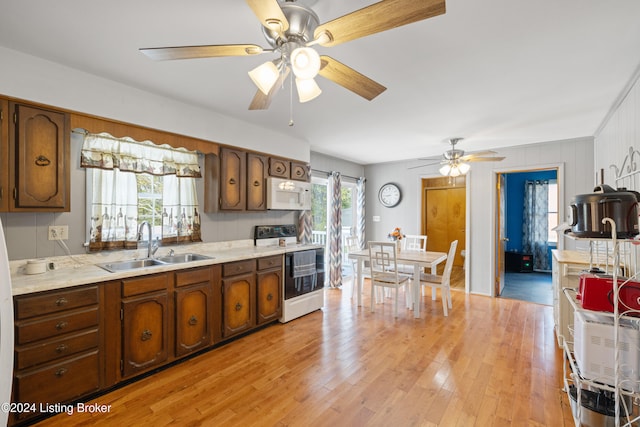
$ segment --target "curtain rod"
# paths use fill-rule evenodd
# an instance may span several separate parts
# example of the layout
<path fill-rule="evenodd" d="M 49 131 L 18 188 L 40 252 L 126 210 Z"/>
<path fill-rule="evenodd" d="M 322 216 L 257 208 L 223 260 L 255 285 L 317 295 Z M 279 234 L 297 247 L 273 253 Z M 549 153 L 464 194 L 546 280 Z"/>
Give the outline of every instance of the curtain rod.
<path fill-rule="evenodd" d="M 130 137 L 115 137 L 109 134 L 97 134 L 89 132 L 85 130 L 80 131 L 75 129 L 70 132 L 85 136 L 90 135 L 98 137 L 115 141 L 122 141 L 147 147 L 150 147 L 150 145 L 144 142 L 135 140 Z M 192 151 L 187 149 L 183 147 L 179 148 L 173 147 L 167 144 L 160 145 L 150 140 L 146 140 L 152 144 L 152 147 L 159 149 L 176 152 L 182 152 L 188 154 L 201 154 L 197 151 Z"/>
<path fill-rule="evenodd" d="M 357 181 L 358 180 L 362 178 L 366 180 L 364 177 L 355 177 L 347 175 L 343 175 L 341 172 L 341 175 L 342 177 L 352 179 Z M 332 172 L 329 172 L 315 169 L 311 169 L 312 172 L 322 173 L 327 175 L 327 176 L 331 175 Z"/>

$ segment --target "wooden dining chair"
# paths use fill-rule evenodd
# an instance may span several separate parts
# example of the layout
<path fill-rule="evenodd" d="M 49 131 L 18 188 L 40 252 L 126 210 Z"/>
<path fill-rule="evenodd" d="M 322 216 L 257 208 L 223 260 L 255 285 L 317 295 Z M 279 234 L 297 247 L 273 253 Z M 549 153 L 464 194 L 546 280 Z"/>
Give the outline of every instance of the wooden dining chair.
<path fill-rule="evenodd" d="M 448 309 L 452 309 L 450 286 L 450 279 L 458 242 L 457 239 L 451 243 L 443 273 L 441 276 L 432 274 L 421 273 L 420 283 L 421 287 L 430 287 L 433 289 L 440 289 L 443 307 L 444 316 L 448 316 Z"/>
<path fill-rule="evenodd" d="M 403 274 L 398 271 L 396 248 L 397 246 L 395 242 L 380 242 L 372 241 L 368 243 L 369 255 L 369 259 L 371 271 L 371 296 L 371 312 L 374 311 L 376 288 L 387 289 L 395 289 L 394 302 L 394 317 L 398 317 L 398 296 L 399 288 L 404 287 L 408 284 L 410 275 Z M 409 291 L 405 287 L 405 293 Z"/>

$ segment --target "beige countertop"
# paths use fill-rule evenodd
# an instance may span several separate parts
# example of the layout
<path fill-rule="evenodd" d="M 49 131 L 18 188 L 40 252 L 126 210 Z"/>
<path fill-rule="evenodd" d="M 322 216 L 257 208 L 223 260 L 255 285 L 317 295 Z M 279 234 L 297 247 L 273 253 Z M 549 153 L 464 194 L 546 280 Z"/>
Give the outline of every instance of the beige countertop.
<path fill-rule="evenodd" d="M 95 265 L 126 260 L 142 259 L 146 258 L 146 248 L 91 254 L 55 257 L 47 258 L 46 262 L 55 264 L 55 268 L 44 273 L 28 275 L 23 270 L 28 260 L 10 261 L 12 292 L 14 296 L 115 280 L 143 275 L 208 265 L 217 264 L 281 254 L 294 251 L 317 248 L 322 246 L 314 245 L 290 245 L 286 247 L 271 246 L 267 247 L 255 247 L 252 239 L 226 242 L 200 243 L 170 247 L 160 247 L 155 257 L 165 256 L 172 248 L 176 254 L 195 253 L 212 257 L 212 259 L 202 260 L 185 263 L 160 265 L 138 269 L 121 271 L 111 273 Z"/>
<path fill-rule="evenodd" d="M 551 251 L 554 257 L 555 256 L 558 262 L 563 263 L 573 264 L 590 265 L 589 254 L 585 252 L 568 250 L 559 250 L 555 249 Z"/>

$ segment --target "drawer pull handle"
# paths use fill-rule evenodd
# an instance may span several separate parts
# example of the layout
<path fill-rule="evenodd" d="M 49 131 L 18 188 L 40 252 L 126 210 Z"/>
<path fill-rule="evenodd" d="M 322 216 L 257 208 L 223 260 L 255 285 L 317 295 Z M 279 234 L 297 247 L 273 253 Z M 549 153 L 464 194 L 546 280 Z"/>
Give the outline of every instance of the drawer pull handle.
<path fill-rule="evenodd" d="M 35 164 L 39 166 L 47 166 L 51 164 L 51 161 L 46 157 L 42 155 L 39 155 L 35 160 Z"/>
<path fill-rule="evenodd" d="M 271 301 L 273 298 L 273 296 L 270 292 L 267 296 L 267 301 Z"/>
<path fill-rule="evenodd" d="M 60 368 L 55 372 L 55 376 L 57 377 L 61 377 L 65 375 L 67 373 L 68 369 L 66 368 Z"/>
<path fill-rule="evenodd" d="M 146 329 L 142 332 L 141 337 L 141 341 L 147 341 L 151 339 L 152 337 L 152 333 L 150 330 Z"/>
<path fill-rule="evenodd" d="M 61 344 L 56 347 L 56 352 L 58 353 L 62 353 L 67 351 L 68 350 L 68 346 L 65 344 Z"/>
<path fill-rule="evenodd" d="M 235 307 L 236 312 L 237 311 L 240 311 L 242 308 L 243 307 L 241 303 L 238 302 Z"/>
<path fill-rule="evenodd" d="M 195 326 L 198 322 L 198 320 L 196 316 L 194 315 L 192 315 L 189 319 L 188 323 L 190 324 L 188 325 Z"/>
<path fill-rule="evenodd" d="M 60 298 L 58 298 L 55 303 L 57 307 L 58 306 L 63 306 L 67 304 L 68 302 L 68 300 L 66 298 L 62 297 Z"/>
<path fill-rule="evenodd" d="M 61 330 L 66 328 L 68 325 L 68 323 L 64 321 L 57 323 L 55 327 L 57 330 Z"/>

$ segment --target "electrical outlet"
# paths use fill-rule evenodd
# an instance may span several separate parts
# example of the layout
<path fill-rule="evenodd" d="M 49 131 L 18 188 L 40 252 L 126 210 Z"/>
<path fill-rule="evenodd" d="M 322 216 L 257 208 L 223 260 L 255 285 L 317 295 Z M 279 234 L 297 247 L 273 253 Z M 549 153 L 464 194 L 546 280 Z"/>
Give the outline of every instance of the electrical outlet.
<path fill-rule="evenodd" d="M 68 226 L 64 225 L 66 226 L 49 226 L 49 230 L 48 237 L 49 240 L 67 240 L 68 238 Z"/>

